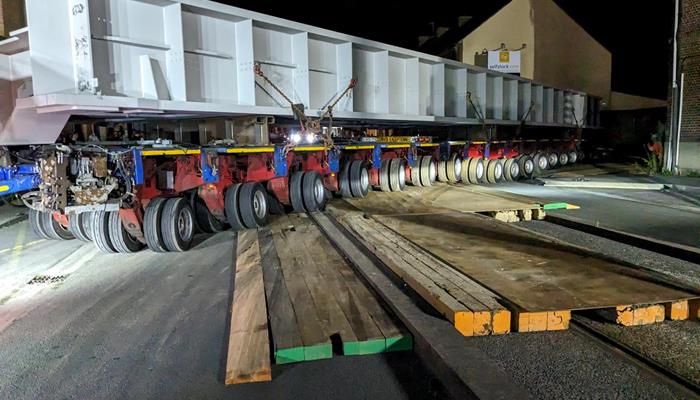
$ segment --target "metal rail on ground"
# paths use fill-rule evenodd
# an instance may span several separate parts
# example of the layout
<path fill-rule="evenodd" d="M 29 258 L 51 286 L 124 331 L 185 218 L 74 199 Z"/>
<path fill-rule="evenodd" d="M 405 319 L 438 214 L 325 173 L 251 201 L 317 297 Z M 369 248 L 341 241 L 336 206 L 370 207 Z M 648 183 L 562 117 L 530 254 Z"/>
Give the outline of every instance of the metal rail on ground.
<path fill-rule="evenodd" d="M 593 225 L 579 220 L 557 216 L 547 215 L 544 220 L 552 223 L 612 240 L 625 244 L 648 250 L 694 263 L 700 264 L 700 249 L 676 243 L 664 241 L 630 233 Z"/>
<path fill-rule="evenodd" d="M 311 219 L 315 222 L 333 245 L 349 260 L 350 264 L 369 286 L 388 306 L 414 336 L 414 349 L 419 357 L 436 377 L 440 379 L 449 393 L 456 399 L 470 398 L 487 399 L 529 399 L 531 395 L 518 386 L 483 353 L 478 347 L 468 341 L 444 319 L 435 317 L 425 312 L 410 298 L 408 294 L 391 279 L 382 265 L 364 246 L 359 243 L 330 215 L 318 212 L 309 214 Z"/>
<path fill-rule="evenodd" d="M 570 330 L 588 339 L 626 361 L 639 367 L 657 380 L 665 383 L 684 395 L 684 398 L 700 398 L 700 386 L 682 376 L 673 370 L 644 355 L 631 347 L 595 328 L 591 324 L 587 323 L 579 317 L 573 316 L 570 322 Z"/>

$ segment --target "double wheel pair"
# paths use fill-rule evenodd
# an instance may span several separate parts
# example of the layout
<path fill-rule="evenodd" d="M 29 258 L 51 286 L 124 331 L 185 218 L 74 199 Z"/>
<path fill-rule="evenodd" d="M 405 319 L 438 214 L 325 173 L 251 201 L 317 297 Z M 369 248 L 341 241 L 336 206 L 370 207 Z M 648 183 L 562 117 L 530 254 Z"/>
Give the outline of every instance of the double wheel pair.
<path fill-rule="evenodd" d="M 365 161 L 361 160 L 352 160 L 344 164 L 338 176 L 338 182 L 341 195 L 345 198 L 364 197 L 368 194 L 370 188 L 368 167 Z"/>
<path fill-rule="evenodd" d="M 489 159 L 485 160 L 485 179 L 487 183 L 494 184 L 504 181 L 516 181 L 521 177 L 523 168 L 522 169 L 520 161 L 516 158 L 506 158 L 504 159 Z"/>
<path fill-rule="evenodd" d="M 154 198 L 148 204 L 145 210 L 143 226 L 144 237 L 147 245 L 153 252 L 183 252 L 190 249 L 196 230 L 195 213 L 189 201 L 183 197 L 176 197 L 172 198 Z M 97 237 L 95 241 L 99 248 Z M 95 232 L 100 230 L 95 228 Z"/>
<path fill-rule="evenodd" d="M 329 197 L 329 193 L 325 189 L 321 175 L 315 171 L 298 171 L 293 173 L 289 179 L 289 185 L 290 199 L 294 212 L 300 213 L 317 211 L 325 209 L 326 203 Z"/>
<path fill-rule="evenodd" d="M 390 159 L 385 159 L 381 161 L 379 172 L 379 185 L 382 191 L 387 192 L 391 191 L 396 192 L 403 191 L 406 184 L 406 178 L 405 165 L 403 159 L 395 158 Z"/>
<path fill-rule="evenodd" d="M 50 240 L 71 240 L 76 237 L 73 233 L 71 227 L 72 218 L 68 220 L 69 224 L 67 225 L 62 224 L 57 217 L 59 216 L 52 212 L 42 212 L 30 208 L 28 216 L 29 223 L 34 233 L 40 238 Z"/>
<path fill-rule="evenodd" d="M 458 154 L 452 154 L 450 158 L 446 160 L 439 161 L 438 166 L 438 180 L 442 182 L 446 182 L 455 183 L 459 182 L 462 177 L 463 164 L 461 159 Z"/>
<path fill-rule="evenodd" d="M 413 186 L 419 186 L 426 187 L 431 186 L 435 183 L 438 169 L 436 164 L 431 156 L 421 156 L 414 159 L 414 165 L 411 169 L 411 182 Z"/>

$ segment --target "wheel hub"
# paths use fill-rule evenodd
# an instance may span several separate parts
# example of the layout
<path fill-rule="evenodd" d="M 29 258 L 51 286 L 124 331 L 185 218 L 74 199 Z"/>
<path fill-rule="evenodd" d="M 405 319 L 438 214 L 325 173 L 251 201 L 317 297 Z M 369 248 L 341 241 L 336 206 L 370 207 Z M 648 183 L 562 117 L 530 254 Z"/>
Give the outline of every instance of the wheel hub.
<path fill-rule="evenodd" d="M 258 190 L 255 193 L 253 197 L 253 207 L 255 215 L 258 219 L 262 219 L 266 216 L 267 212 L 267 200 L 264 193 Z"/>
<path fill-rule="evenodd" d="M 519 165 L 515 162 L 513 162 L 510 167 L 510 173 L 511 177 L 515 179 L 516 178 L 518 177 L 520 172 Z"/>
<path fill-rule="evenodd" d="M 314 185 L 314 195 L 315 199 L 318 204 L 323 204 L 325 197 L 325 190 L 322 182 L 321 179 L 316 179 Z"/>
<path fill-rule="evenodd" d="M 186 241 L 190 239 L 192 235 L 192 229 L 193 225 L 192 216 L 186 209 L 181 209 L 178 214 L 177 227 L 179 235 L 182 239 Z"/>
<path fill-rule="evenodd" d="M 529 159 L 525 161 L 524 166 L 525 171 L 527 174 L 531 174 L 533 172 L 534 168 L 534 164 L 532 160 Z"/>
<path fill-rule="evenodd" d="M 429 167 L 430 181 L 433 182 L 435 181 L 436 175 L 436 166 L 434 162 L 431 162 Z"/>
<path fill-rule="evenodd" d="M 544 156 L 540 156 L 538 159 L 538 166 L 542 169 L 546 169 L 548 164 L 548 160 Z"/>
<path fill-rule="evenodd" d="M 403 162 L 400 163 L 399 172 L 399 186 L 402 187 L 405 185 L 405 170 Z"/>
<path fill-rule="evenodd" d="M 363 190 L 369 187 L 369 174 L 367 169 L 362 167 L 360 179 L 362 187 Z"/>
<path fill-rule="evenodd" d="M 500 179 L 502 177 L 503 171 L 503 166 L 501 163 L 497 163 L 494 170 L 494 174 L 496 178 L 496 179 Z"/>
<path fill-rule="evenodd" d="M 484 164 L 482 160 L 478 160 L 477 164 L 476 165 L 476 173 L 477 179 L 482 179 L 484 174 Z"/>
<path fill-rule="evenodd" d="M 461 159 L 457 158 L 455 158 L 454 161 L 454 166 L 455 176 L 459 177 L 461 175 L 462 167 L 462 163 Z"/>

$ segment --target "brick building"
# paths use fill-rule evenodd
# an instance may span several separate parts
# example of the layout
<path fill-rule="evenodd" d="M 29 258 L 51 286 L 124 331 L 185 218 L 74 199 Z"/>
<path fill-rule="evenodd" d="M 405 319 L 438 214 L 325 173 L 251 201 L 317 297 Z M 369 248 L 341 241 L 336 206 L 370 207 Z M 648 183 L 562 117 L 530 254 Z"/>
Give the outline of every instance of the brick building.
<path fill-rule="evenodd" d="M 671 133 L 671 143 L 667 143 L 667 168 L 678 168 L 681 172 L 700 171 L 700 0 L 679 0 L 679 13 L 677 38 L 678 44 L 677 73 L 676 77 L 677 87 L 675 91 L 671 85 L 669 119 L 670 125 L 666 131 Z M 678 116 L 680 120 L 680 135 L 678 129 Z M 680 143 L 676 148 L 676 140 L 680 137 Z"/>

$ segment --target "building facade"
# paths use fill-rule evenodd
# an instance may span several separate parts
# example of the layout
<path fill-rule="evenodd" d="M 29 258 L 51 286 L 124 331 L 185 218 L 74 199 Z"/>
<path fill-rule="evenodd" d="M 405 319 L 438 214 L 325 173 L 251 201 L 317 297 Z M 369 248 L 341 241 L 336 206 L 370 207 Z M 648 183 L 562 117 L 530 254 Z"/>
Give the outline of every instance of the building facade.
<path fill-rule="evenodd" d="M 693 171 L 700 171 L 700 0 L 678 0 L 678 12 L 677 50 L 675 89 L 672 82 L 670 91 L 669 124 L 667 130 L 670 134 L 670 143 L 667 141 L 667 168 L 677 169 L 682 173 Z"/>

